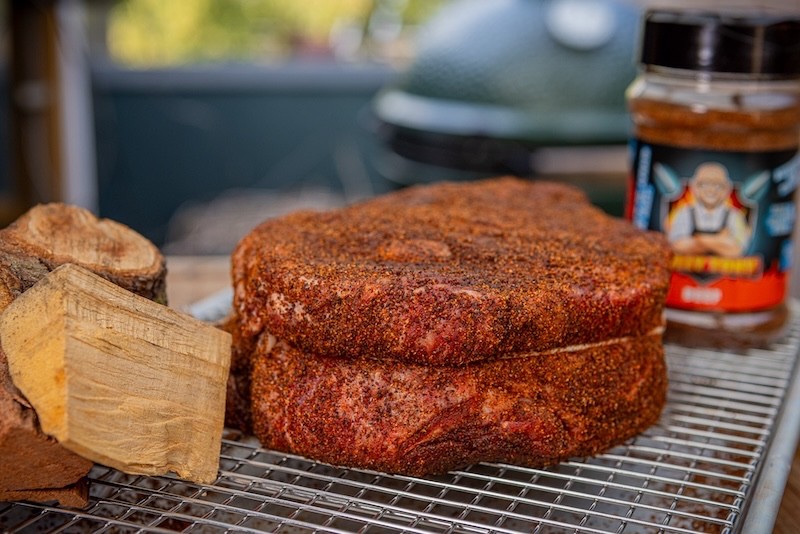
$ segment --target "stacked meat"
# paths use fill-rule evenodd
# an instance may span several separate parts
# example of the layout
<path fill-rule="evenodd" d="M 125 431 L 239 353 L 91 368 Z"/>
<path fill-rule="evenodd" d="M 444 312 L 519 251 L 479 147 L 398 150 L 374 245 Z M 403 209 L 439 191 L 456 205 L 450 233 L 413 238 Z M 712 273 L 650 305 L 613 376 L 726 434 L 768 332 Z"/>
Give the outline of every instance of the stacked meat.
<path fill-rule="evenodd" d="M 592 207 L 582 192 L 569 186 L 507 178 L 414 187 L 328 213 L 303 212 L 265 222 L 242 240 L 233 256 L 234 298 L 234 360 L 229 393 L 228 424 L 252 429 L 265 447 L 292 452 L 334 464 L 416 475 L 442 472 L 481 461 L 498 461 L 537 465 L 597 453 L 638 433 L 656 421 L 665 401 L 666 377 L 661 337 L 663 304 L 668 284 L 669 247 L 661 235 L 641 231 Z"/>

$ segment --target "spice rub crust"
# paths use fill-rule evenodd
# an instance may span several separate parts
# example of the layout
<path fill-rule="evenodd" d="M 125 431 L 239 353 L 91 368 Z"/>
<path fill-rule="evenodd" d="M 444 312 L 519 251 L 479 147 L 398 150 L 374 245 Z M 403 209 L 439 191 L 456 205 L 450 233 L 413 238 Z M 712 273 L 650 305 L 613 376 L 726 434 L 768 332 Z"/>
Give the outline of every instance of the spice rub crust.
<path fill-rule="evenodd" d="M 644 336 L 662 324 L 662 310 L 668 282 L 669 248 L 662 234 L 643 232 L 591 205 L 582 191 L 566 185 L 505 177 L 467 183 L 450 183 L 413 187 L 334 211 L 322 213 L 303 212 L 264 222 L 240 242 L 233 256 L 234 308 L 243 343 L 253 343 L 265 330 L 307 353 L 323 356 L 393 360 L 432 365 L 458 365 L 619 338 Z"/>

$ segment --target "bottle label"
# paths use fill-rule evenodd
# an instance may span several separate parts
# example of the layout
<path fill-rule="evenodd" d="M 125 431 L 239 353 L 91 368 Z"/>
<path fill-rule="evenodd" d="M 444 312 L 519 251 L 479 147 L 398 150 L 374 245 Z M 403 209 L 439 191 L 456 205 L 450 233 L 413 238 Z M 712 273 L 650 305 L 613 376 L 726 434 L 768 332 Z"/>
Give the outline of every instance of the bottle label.
<path fill-rule="evenodd" d="M 672 276 L 666 304 L 670 307 L 693 310 L 740 312 L 766 309 L 782 303 L 786 295 L 792 256 L 792 234 L 796 217 L 794 195 L 800 175 L 800 153 L 796 150 L 746 153 L 729 151 L 695 150 L 648 143 L 634 138 L 631 142 L 632 161 L 625 215 L 636 227 L 664 232 L 673 248 Z"/>

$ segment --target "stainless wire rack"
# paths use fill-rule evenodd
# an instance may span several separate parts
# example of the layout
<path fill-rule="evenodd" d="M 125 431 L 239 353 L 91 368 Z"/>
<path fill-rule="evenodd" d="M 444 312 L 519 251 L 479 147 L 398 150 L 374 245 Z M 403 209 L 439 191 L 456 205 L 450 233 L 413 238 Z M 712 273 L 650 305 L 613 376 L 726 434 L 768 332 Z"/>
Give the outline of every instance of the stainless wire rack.
<path fill-rule="evenodd" d="M 785 337 L 767 347 L 727 351 L 666 345 L 670 383 L 668 402 L 659 423 L 626 443 L 595 457 L 571 460 L 543 470 L 504 464 L 479 464 L 438 477 L 417 478 L 335 467 L 292 455 L 262 449 L 252 438 L 228 431 L 221 444 L 219 478 L 211 485 L 198 485 L 170 477 L 131 476 L 98 465 L 90 472 L 90 506 L 82 510 L 28 503 L 0 503 L 0 532 L 182 532 L 466 533 L 569 532 L 573 533 L 692 532 L 769 532 L 775 517 L 800 429 L 796 415 L 800 394 L 796 370 L 800 339 L 799 307 L 792 303 L 790 327 Z"/>

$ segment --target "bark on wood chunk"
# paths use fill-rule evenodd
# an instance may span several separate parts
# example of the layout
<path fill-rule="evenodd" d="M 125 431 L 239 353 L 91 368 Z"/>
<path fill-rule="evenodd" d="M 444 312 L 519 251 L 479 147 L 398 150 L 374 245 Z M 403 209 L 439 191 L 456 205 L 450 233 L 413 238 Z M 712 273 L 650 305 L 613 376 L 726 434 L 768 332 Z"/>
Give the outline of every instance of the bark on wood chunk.
<path fill-rule="evenodd" d="M 64 447 L 94 461 L 128 473 L 156 475 L 174 471 L 182 478 L 207 484 L 216 478 L 225 405 L 226 382 L 230 363 L 231 335 L 179 312 L 137 296 L 77 266 L 65 265 L 52 272 L 10 304 L 0 317 L 0 339 L 8 360 L 13 381 L 36 410 L 42 430 L 57 439 Z"/>
<path fill-rule="evenodd" d="M 20 490 L 4 490 L 0 489 L 0 502 L 7 501 L 28 501 L 41 502 L 56 501 L 62 506 L 78 508 L 85 508 L 88 504 L 88 484 L 85 478 L 75 483 L 63 488 Z"/>
<path fill-rule="evenodd" d="M 0 469 L 0 501 L 11 499 L 10 495 L 14 492 L 28 492 L 45 488 L 59 488 L 72 485 L 87 473 L 93 465 L 90 461 L 60 446 L 55 439 L 43 433 L 36 422 L 36 416 L 23 397 L 12 384 L 4 354 L 0 351 L 0 423 L 0 457 L 2 465 Z M 55 497 L 50 497 L 45 500 L 60 500 Z"/>

